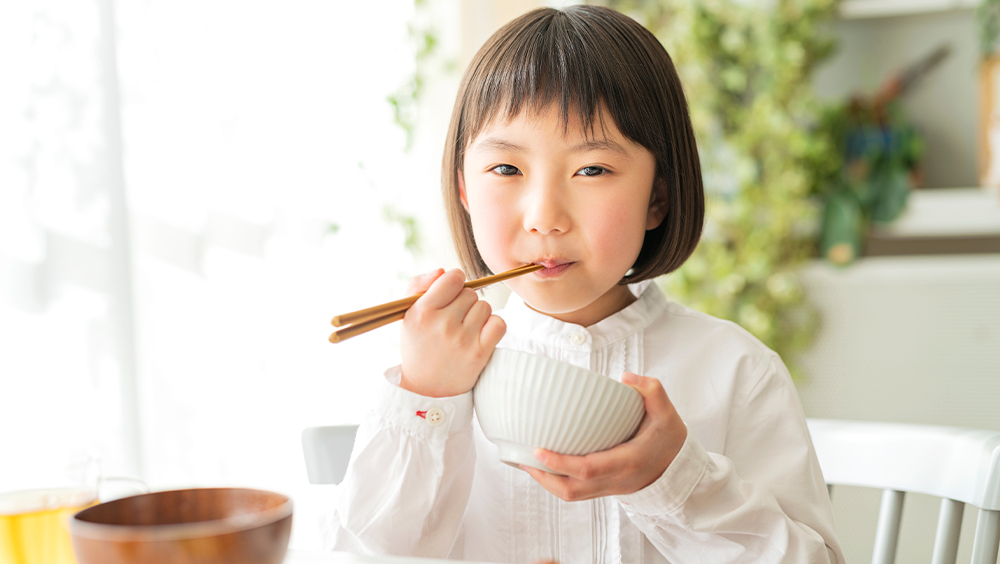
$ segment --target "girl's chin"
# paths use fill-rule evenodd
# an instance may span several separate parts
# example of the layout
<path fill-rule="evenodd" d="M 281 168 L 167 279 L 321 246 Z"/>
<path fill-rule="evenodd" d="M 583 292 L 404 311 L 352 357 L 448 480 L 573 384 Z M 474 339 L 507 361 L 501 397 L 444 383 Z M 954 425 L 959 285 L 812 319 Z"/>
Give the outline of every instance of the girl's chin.
<path fill-rule="evenodd" d="M 566 316 L 571 315 L 585 308 L 593 302 L 593 300 L 573 299 L 569 296 L 564 295 L 558 296 L 551 296 L 539 295 L 536 293 L 530 293 L 526 295 L 518 293 L 524 301 L 531 309 L 555 317 Z"/>
<path fill-rule="evenodd" d="M 522 288 L 513 288 L 531 309 L 562 321 L 589 326 L 625 308 L 637 298 L 624 286 L 618 286 L 613 289 L 614 293 L 607 292 L 598 295 L 573 293 L 564 289 L 561 293 L 555 288 Z"/>
<path fill-rule="evenodd" d="M 525 304 L 534 311 L 559 319 L 563 319 L 576 313 L 580 309 L 552 307 L 548 304 L 536 305 L 537 302 L 530 302 L 525 299 Z"/>

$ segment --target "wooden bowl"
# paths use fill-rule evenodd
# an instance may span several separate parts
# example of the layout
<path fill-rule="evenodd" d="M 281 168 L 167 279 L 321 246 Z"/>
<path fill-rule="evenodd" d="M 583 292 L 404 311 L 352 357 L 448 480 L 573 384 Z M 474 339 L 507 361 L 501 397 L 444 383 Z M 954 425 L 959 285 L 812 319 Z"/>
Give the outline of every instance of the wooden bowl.
<path fill-rule="evenodd" d="M 211 563 L 280 564 L 285 556 L 291 531 L 292 503 L 287 496 L 262 490 L 231 488 L 200 488 L 149 493 L 106 502 L 76 513 L 71 520 L 70 529 L 75 553 L 80 564 L 207 564 Z"/>

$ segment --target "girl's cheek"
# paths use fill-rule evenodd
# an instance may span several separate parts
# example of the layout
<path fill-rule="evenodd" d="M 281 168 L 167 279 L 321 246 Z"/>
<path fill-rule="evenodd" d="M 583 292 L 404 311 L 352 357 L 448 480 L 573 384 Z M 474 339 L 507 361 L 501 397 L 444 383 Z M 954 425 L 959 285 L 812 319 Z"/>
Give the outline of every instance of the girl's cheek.
<path fill-rule="evenodd" d="M 503 261 L 505 250 L 510 251 L 513 238 L 510 233 L 512 221 L 504 215 L 504 209 L 499 203 L 489 202 L 480 202 L 480 206 L 471 213 L 473 230 L 477 246 L 484 259 L 493 270 L 507 267 Z"/>
<path fill-rule="evenodd" d="M 594 228 L 591 239 L 604 256 L 619 257 L 623 263 L 631 264 L 638 255 L 645 237 L 645 217 L 640 218 L 629 213 L 615 213 L 591 220 Z"/>

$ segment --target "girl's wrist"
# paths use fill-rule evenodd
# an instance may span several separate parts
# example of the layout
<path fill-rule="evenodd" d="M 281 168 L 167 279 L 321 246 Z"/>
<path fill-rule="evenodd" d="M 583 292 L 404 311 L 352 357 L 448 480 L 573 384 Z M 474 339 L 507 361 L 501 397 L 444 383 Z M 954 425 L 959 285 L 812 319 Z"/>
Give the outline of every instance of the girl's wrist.
<path fill-rule="evenodd" d="M 405 371 L 401 371 L 399 383 L 399 387 L 406 390 L 423 396 L 430 397 L 422 388 L 419 384 L 414 382 L 407 377 Z"/>
<path fill-rule="evenodd" d="M 412 380 L 407 378 L 405 370 L 401 370 L 401 374 L 399 383 L 399 387 L 411 392 L 425 397 L 436 398 L 452 397 L 465 392 L 444 389 L 434 386 L 427 386 L 421 382 Z"/>

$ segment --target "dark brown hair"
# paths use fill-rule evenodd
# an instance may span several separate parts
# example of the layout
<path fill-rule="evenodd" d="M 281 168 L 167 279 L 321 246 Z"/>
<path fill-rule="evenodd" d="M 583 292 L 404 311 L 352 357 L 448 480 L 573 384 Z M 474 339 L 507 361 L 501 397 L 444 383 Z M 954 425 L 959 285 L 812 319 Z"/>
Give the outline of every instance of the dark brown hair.
<path fill-rule="evenodd" d="M 568 123 L 569 111 L 576 111 L 587 133 L 604 124 L 606 110 L 624 136 L 648 149 L 656 159 L 656 195 L 666 206 L 666 217 L 656 229 L 647 230 L 641 250 L 628 276 L 620 282 L 629 284 L 675 271 L 693 252 L 701 235 L 704 216 L 704 198 L 699 157 L 683 89 L 671 59 L 657 39 L 636 21 L 614 10 L 597 6 L 574 6 L 561 10 L 542 8 L 528 12 L 500 28 L 475 55 L 461 83 L 452 116 L 443 162 L 443 191 L 453 238 L 462 266 L 471 278 L 491 274 L 475 244 L 470 217 L 461 203 L 457 175 L 464 166 L 464 149 L 494 118 L 515 118 L 526 109 L 536 111 L 558 102 L 564 124 Z"/>

